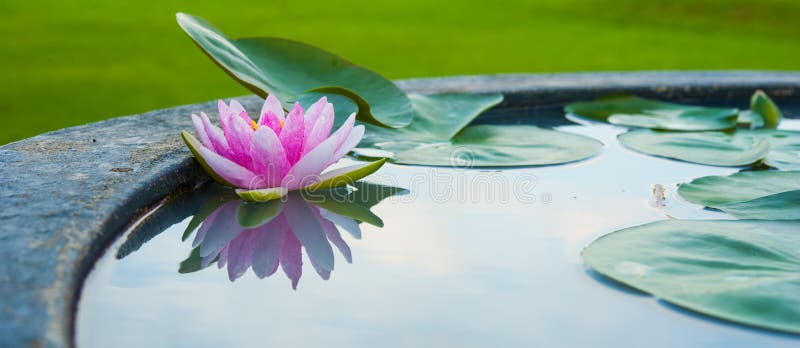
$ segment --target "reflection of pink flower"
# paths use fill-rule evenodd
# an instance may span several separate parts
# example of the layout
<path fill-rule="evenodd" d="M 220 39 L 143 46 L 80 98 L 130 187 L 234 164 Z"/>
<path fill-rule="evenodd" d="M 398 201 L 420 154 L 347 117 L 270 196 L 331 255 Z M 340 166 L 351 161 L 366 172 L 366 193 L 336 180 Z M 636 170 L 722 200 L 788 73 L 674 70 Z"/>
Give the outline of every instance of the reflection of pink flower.
<path fill-rule="evenodd" d="M 213 125 L 204 113 L 191 116 L 201 144 L 193 145 L 192 141 L 196 142 L 191 135 L 185 134 L 184 139 L 212 176 L 226 184 L 247 190 L 280 188 L 283 196 L 286 191 L 299 189 L 319 181 L 323 170 L 340 159 L 359 143 L 364 133 L 363 125 L 354 126 L 355 114 L 350 115 L 339 129 L 331 133 L 334 121 L 334 107 L 324 96 L 305 111 L 297 102 L 289 113 L 285 115 L 280 103 L 273 95 L 269 95 L 264 104 L 257 122 L 251 119 L 240 103 L 233 100 L 228 107 L 221 99 L 218 104 L 222 129 Z"/>
<path fill-rule="evenodd" d="M 334 263 L 334 258 L 331 243 L 336 246 L 348 262 L 352 261 L 350 249 L 341 236 L 334 222 L 355 235 L 360 235 L 358 224 L 354 219 L 332 213 L 306 201 L 297 196 L 290 196 L 278 214 L 256 227 L 248 228 L 242 227 L 237 220 L 237 211 L 244 203 L 240 201 L 232 201 L 225 204 L 208 216 L 199 229 L 193 243 L 193 247 L 199 247 L 199 254 L 202 259 L 201 267 L 206 267 L 216 259 L 219 268 L 227 267 L 229 279 L 232 281 L 243 275 L 250 267 L 259 278 L 265 278 L 275 273 L 279 265 L 292 283 L 292 287 L 296 288 L 302 273 L 301 247 L 304 247 L 313 267 L 323 279 L 329 279 Z"/>

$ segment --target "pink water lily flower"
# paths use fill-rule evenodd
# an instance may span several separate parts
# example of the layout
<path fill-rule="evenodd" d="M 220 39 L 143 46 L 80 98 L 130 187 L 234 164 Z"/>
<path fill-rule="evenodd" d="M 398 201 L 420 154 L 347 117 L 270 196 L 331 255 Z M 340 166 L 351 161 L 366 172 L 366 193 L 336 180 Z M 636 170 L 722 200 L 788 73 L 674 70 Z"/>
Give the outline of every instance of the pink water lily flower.
<path fill-rule="evenodd" d="M 364 134 L 364 125 L 355 125 L 355 113 L 350 115 L 338 129 L 332 132 L 334 121 L 334 106 L 324 96 L 305 111 L 297 102 L 289 113 L 285 114 L 280 102 L 272 95 L 268 95 L 256 122 L 250 118 L 241 104 L 234 100 L 228 106 L 221 99 L 218 103 L 221 129 L 211 123 L 207 115 L 203 113 L 199 116 L 193 114 L 192 119 L 199 141 L 187 132 L 182 132 L 183 139 L 197 160 L 212 177 L 222 184 L 237 188 L 236 192 L 241 198 L 251 201 L 264 201 L 283 197 L 289 191 L 301 189 L 321 189 L 345 185 L 372 173 L 383 165 L 384 160 L 347 167 L 323 173 L 325 169 L 349 153 L 360 141 Z"/>

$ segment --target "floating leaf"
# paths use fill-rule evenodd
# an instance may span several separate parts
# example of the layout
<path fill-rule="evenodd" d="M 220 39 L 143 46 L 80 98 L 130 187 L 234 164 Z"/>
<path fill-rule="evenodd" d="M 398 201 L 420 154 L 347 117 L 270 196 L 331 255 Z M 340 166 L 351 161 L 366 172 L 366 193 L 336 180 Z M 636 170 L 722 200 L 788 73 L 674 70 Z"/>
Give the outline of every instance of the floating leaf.
<path fill-rule="evenodd" d="M 729 176 L 708 176 L 699 178 L 678 187 L 677 193 L 689 202 L 710 207 L 717 207 L 722 205 L 752 200 L 778 193 L 800 189 L 800 171 L 748 171 L 733 174 Z"/>
<path fill-rule="evenodd" d="M 685 308 L 722 319 L 769 329 L 800 333 L 800 232 L 800 221 L 692 221 L 670 220 L 624 229 L 599 238 L 581 253 L 586 263 L 596 271 L 626 285 L 648 293 Z"/>
<path fill-rule="evenodd" d="M 277 38 L 250 38 L 231 40 L 209 23 L 199 17 L 178 13 L 177 20 L 180 26 L 206 54 L 236 80 L 261 97 L 274 93 L 281 101 L 292 101 L 300 99 L 302 95 L 308 92 L 332 93 L 346 96 L 354 101 L 358 106 L 358 119 L 365 122 L 391 127 L 403 127 L 409 124 L 413 116 L 411 104 L 405 93 L 390 81 L 376 73 L 353 64 L 333 54 L 315 47 L 289 40 Z"/>
<path fill-rule="evenodd" d="M 691 131 L 716 130 L 723 130 L 733 128 L 737 122 L 738 109 L 705 107 L 680 104 L 642 98 L 631 95 L 614 95 L 587 102 L 578 102 L 565 105 L 565 112 L 582 118 L 626 126 L 641 127 L 662 130 Z"/>
<path fill-rule="evenodd" d="M 764 158 L 770 150 L 770 145 L 768 141 L 760 137 L 742 136 L 737 132 L 733 135 L 720 132 L 667 132 L 648 130 L 636 130 L 621 134 L 618 138 L 623 145 L 637 151 L 647 154 L 690 162 L 704 164 L 722 166 L 741 166 L 753 164 Z"/>
<path fill-rule="evenodd" d="M 357 155 L 368 158 L 376 155 L 374 149 L 382 150 L 381 156 L 391 155 L 391 160 L 397 163 L 444 166 L 475 166 L 479 167 L 540 165 L 555 164 L 576 161 L 590 157 L 597 153 L 602 146 L 600 142 L 580 135 L 528 126 L 507 126 L 487 125 L 465 126 L 486 109 L 502 101 L 502 95 L 446 94 L 433 95 L 409 95 L 417 112 L 411 126 L 401 129 L 384 129 L 368 125 L 365 138 L 359 148 L 354 151 Z"/>
<path fill-rule="evenodd" d="M 736 202 L 718 206 L 717 208 L 740 219 L 782 220 L 795 220 L 800 219 L 800 190 L 794 190 L 792 191 L 777 193 L 741 202 Z"/>
<path fill-rule="evenodd" d="M 761 115 L 763 119 L 764 127 L 769 128 L 777 128 L 778 125 L 783 117 L 781 112 L 777 105 L 761 90 L 757 90 L 751 97 L 750 106 L 750 110 Z"/>
<path fill-rule="evenodd" d="M 757 130 L 739 130 L 736 134 L 746 135 L 762 139 L 766 139 L 770 144 L 770 150 L 764 161 L 768 165 L 775 168 L 783 170 L 800 170 L 800 131 L 783 130 L 759 129 Z"/>
<path fill-rule="evenodd" d="M 577 161 L 594 156 L 604 146 L 601 142 L 581 135 L 522 125 L 507 126 L 487 125 L 469 126 L 450 141 L 437 143 L 420 143 L 409 149 L 403 149 L 404 143 L 398 144 L 398 148 L 403 150 L 398 152 L 395 158 L 396 163 L 431 165 L 438 166 L 451 166 L 472 167 L 549 165 Z"/>

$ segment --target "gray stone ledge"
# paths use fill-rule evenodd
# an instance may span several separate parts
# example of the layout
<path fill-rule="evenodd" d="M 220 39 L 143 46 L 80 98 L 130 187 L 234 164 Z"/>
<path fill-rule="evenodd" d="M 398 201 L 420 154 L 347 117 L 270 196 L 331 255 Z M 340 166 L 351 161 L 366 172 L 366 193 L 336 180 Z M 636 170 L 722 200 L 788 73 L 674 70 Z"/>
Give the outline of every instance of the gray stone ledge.
<path fill-rule="evenodd" d="M 201 111 L 216 115 L 216 103 L 208 102 L 113 119 L 51 132 L 0 147 L 0 284 L 0 347 L 43 346 L 60 347 L 73 345 L 74 311 L 82 281 L 103 248 L 129 224 L 165 197 L 207 180 L 180 141 L 179 131 L 191 128 L 189 114 Z M 668 99 L 724 101 L 748 96 L 756 88 L 766 89 L 776 100 L 797 98 L 800 87 L 800 72 L 654 72 L 499 75 L 404 80 L 397 82 L 404 90 L 425 93 L 462 91 L 479 93 L 502 92 L 508 97 L 501 107 L 554 107 L 568 100 L 586 99 L 610 92 L 624 91 Z M 240 98 L 248 109 L 259 110 L 260 98 L 251 96 Z"/>

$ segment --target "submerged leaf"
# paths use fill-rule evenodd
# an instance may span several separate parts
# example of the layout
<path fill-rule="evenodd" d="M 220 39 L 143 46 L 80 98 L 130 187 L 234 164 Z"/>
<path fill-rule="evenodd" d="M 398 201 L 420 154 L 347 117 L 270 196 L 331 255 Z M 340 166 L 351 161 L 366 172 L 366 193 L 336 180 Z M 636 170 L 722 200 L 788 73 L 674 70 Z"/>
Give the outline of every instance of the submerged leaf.
<path fill-rule="evenodd" d="M 176 18 L 180 26 L 208 56 L 236 80 L 261 97 L 274 93 L 281 101 L 292 101 L 300 99 L 303 94 L 310 92 L 330 93 L 343 95 L 353 100 L 358 106 L 358 117 L 360 121 L 391 127 L 403 127 L 409 124 L 413 116 L 411 104 L 405 93 L 390 81 L 374 72 L 351 63 L 331 53 L 302 43 L 284 39 L 266 37 L 231 40 L 209 23 L 201 18 L 185 14 L 179 13 Z"/>
<path fill-rule="evenodd" d="M 565 106 L 565 112 L 583 118 L 620 125 L 665 130 L 688 131 L 723 130 L 733 128 L 737 122 L 738 109 L 732 108 L 721 108 L 694 106 L 647 99 L 631 95 L 614 95 L 587 102 L 575 102 Z"/>
<path fill-rule="evenodd" d="M 596 271 L 623 284 L 654 295 L 664 300 L 685 308 L 722 319 L 769 329 L 800 333 L 800 229 L 800 221 L 692 221 L 668 220 L 625 229 L 598 238 L 581 253 L 586 263 Z"/>
<path fill-rule="evenodd" d="M 758 137 L 744 136 L 739 136 L 739 132 L 733 135 L 720 132 L 664 132 L 648 130 L 636 130 L 627 132 L 618 136 L 619 141 L 628 148 L 647 154 L 701 164 L 724 166 L 743 166 L 752 164 L 761 160 L 766 156 L 770 148 L 769 142 Z"/>

